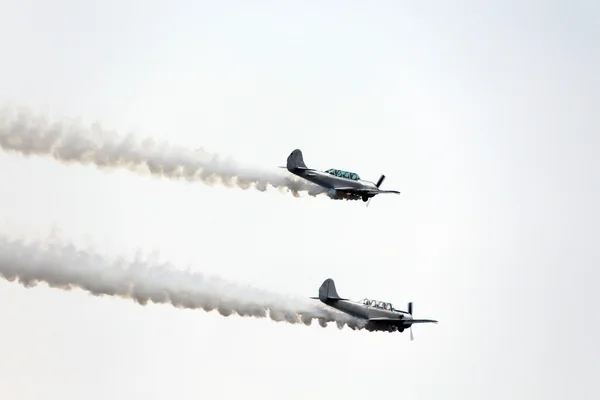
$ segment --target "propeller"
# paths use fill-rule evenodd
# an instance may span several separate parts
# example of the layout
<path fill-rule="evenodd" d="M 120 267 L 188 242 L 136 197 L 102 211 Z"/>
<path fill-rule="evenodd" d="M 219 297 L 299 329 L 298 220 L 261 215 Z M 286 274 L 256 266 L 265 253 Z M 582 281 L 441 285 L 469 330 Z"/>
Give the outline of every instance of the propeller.
<path fill-rule="evenodd" d="M 376 183 L 376 187 L 379 188 L 381 184 L 382 184 L 385 179 L 385 175 L 382 174 Z M 367 209 L 368 207 L 370 202 L 373 198 L 374 196 L 370 198 L 369 199 L 366 204 Z"/>
<path fill-rule="evenodd" d="M 410 302 L 408 304 L 408 312 L 412 317 L 413 313 L 413 304 L 414 303 Z M 412 341 L 414 340 L 412 328 L 412 324 L 409 329 L 410 331 L 410 340 Z"/>

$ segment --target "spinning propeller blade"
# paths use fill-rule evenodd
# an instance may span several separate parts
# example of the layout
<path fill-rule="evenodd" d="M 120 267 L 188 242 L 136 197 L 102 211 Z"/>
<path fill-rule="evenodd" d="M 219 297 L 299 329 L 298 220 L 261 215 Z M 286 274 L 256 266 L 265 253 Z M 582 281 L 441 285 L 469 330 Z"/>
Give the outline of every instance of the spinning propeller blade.
<path fill-rule="evenodd" d="M 379 188 L 381 184 L 382 184 L 385 179 L 385 175 L 382 174 L 376 183 L 376 187 Z M 366 207 L 368 207 L 371 200 L 372 200 L 374 196 L 370 198 L 369 199 L 366 204 Z"/>
<path fill-rule="evenodd" d="M 412 315 L 411 316 L 413 315 L 413 304 L 414 303 L 410 302 L 408 304 L 408 313 Z M 412 328 L 412 324 L 409 329 L 410 329 L 410 340 L 412 341 L 414 340 Z"/>

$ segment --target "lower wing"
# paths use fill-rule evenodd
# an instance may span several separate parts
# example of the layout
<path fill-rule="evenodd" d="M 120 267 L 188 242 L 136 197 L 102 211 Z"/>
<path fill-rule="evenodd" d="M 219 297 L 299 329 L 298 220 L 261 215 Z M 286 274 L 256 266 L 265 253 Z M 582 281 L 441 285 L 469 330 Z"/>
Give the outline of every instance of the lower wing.
<path fill-rule="evenodd" d="M 436 323 L 437 325 L 438 321 L 437 320 L 421 319 L 393 319 L 385 317 L 377 317 L 373 318 L 369 318 L 368 322 L 380 322 L 399 323 L 407 325 L 417 323 Z"/>
<path fill-rule="evenodd" d="M 370 193 L 378 194 L 385 193 L 391 193 L 398 194 L 402 193 L 400 191 L 390 190 L 379 190 L 375 191 L 371 191 Z"/>
<path fill-rule="evenodd" d="M 333 189 L 346 192 L 353 194 L 360 195 L 375 195 L 385 193 L 391 193 L 398 194 L 402 193 L 400 191 L 390 190 L 385 190 L 363 189 L 359 189 L 351 187 L 336 187 Z"/>

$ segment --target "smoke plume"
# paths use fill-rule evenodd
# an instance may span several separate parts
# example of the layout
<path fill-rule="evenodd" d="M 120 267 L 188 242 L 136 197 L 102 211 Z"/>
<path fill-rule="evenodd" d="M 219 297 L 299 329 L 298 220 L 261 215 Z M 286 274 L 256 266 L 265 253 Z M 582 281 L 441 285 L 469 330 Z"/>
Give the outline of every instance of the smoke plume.
<path fill-rule="evenodd" d="M 284 170 L 272 169 L 261 169 L 240 165 L 230 159 L 226 159 L 200 149 L 192 150 L 167 143 L 158 144 L 152 139 L 137 140 L 131 135 L 120 137 L 114 133 L 102 129 L 97 123 L 88 128 L 76 122 L 49 122 L 43 117 L 34 115 L 26 110 L 5 108 L 0 111 L 0 145 L 4 150 L 21 153 L 26 156 L 50 156 L 59 161 L 66 163 L 92 164 L 101 168 L 124 168 L 134 172 L 151 174 L 157 177 L 202 182 L 209 185 L 220 183 L 228 187 L 237 187 L 243 189 L 254 188 L 260 191 L 266 191 L 269 186 L 298 195 L 303 191 L 312 196 L 327 192 L 322 187 L 297 178 Z"/>
<path fill-rule="evenodd" d="M 0 235 L 0 276 L 11 282 L 17 282 L 28 288 L 43 282 L 54 288 L 66 290 L 78 288 L 97 296 L 103 295 L 114 296 L 130 299 L 143 306 L 149 302 L 168 304 L 178 308 L 197 309 L 209 312 L 215 310 L 223 316 L 238 315 L 244 317 L 268 318 L 293 324 L 311 325 L 313 319 L 317 320 L 321 326 L 326 327 L 328 322 L 336 322 L 339 329 L 346 325 L 353 329 L 360 329 L 365 326 L 362 321 L 331 309 L 327 309 L 316 301 L 305 298 L 294 298 L 227 281 L 217 277 L 177 269 L 168 263 L 144 261 L 139 257 L 132 261 L 121 259 L 110 261 L 99 254 L 77 248 L 70 244 L 61 244 L 54 241 L 36 241 L 28 243 L 21 240 L 12 240 Z"/>

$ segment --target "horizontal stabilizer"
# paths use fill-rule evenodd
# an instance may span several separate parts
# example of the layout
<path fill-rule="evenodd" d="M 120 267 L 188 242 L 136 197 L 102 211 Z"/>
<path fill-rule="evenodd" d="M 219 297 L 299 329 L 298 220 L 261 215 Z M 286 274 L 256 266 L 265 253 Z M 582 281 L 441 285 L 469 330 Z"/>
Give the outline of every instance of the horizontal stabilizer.
<path fill-rule="evenodd" d="M 295 167 L 292 169 L 297 170 L 310 171 L 314 171 L 314 169 L 303 167 Z M 277 166 L 280 168 L 287 169 L 289 170 L 288 167 L 284 166 Z"/>
<path fill-rule="evenodd" d="M 351 299 L 347 298 L 339 298 L 341 297 L 333 298 L 329 297 L 328 300 L 339 300 L 348 301 Z M 320 297 L 309 297 L 310 299 L 321 300 Z"/>

